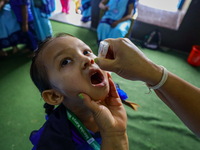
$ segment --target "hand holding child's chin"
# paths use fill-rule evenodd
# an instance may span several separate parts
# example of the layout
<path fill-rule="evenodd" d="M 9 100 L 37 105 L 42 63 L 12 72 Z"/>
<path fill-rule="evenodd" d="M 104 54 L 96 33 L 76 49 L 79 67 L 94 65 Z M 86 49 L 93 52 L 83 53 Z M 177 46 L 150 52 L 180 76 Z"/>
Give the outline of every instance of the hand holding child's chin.
<path fill-rule="evenodd" d="M 82 98 L 86 106 L 92 111 L 96 124 L 97 124 L 102 135 L 106 136 L 115 133 L 120 133 L 124 134 L 124 133 L 126 130 L 127 117 L 125 109 L 118 94 L 115 86 L 110 76 L 109 75 L 109 80 L 108 78 L 110 89 L 108 96 L 103 100 L 105 101 L 100 101 L 92 100 L 87 94 L 81 93 Z"/>

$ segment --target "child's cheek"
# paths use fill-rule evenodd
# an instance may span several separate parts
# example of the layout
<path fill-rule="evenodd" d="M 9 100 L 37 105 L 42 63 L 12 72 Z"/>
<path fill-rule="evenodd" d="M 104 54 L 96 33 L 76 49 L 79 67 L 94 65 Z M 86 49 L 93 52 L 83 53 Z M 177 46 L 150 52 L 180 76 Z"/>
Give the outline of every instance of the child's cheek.
<path fill-rule="evenodd" d="M 109 81 L 105 89 L 103 90 L 97 91 L 95 94 L 93 93 L 90 95 L 92 100 L 96 101 L 103 100 L 108 96 L 110 90 Z M 108 78 L 107 79 L 108 81 Z"/>

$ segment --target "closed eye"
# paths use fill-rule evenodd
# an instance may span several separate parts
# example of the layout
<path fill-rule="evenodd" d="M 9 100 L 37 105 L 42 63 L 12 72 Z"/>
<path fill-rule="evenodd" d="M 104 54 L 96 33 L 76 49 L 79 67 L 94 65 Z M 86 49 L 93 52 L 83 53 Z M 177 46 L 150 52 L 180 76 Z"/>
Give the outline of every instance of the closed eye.
<path fill-rule="evenodd" d="M 63 67 L 70 63 L 72 61 L 70 59 L 66 58 L 64 58 L 61 62 L 61 67 Z"/>

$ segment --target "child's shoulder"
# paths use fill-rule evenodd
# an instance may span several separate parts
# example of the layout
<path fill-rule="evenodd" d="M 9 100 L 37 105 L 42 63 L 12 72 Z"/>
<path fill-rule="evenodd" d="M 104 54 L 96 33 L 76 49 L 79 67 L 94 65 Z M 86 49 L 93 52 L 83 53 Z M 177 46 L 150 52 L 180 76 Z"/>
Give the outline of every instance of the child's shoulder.
<path fill-rule="evenodd" d="M 69 149 L 74 149 L 75 147 L 73 143 L 73 142 L 70 129 L 69 124 L 66 113 L 66 109 L 63 105 L 59 105 L 53 112 L 48 119 L 44 124 L 39 130 L 35 130 L 31 132 L 30 138 L 29 138 L 32 143 L 35 146 L 33 147 L 37 147 L 37 150 L 41 149 L 42 150 L 45 146 L 48 150 L 59 149 L 66 149 L 70 147 L 68 146 L 72 147 Z"/>

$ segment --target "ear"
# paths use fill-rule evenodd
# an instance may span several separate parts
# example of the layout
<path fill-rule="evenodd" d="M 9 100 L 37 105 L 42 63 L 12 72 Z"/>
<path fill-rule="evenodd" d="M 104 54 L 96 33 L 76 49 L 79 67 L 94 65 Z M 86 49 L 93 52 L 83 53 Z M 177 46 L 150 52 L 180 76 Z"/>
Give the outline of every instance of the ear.
<path fill-rule="evenodd" d="M 56 91 L 52 89 L 48 89 L 50 90 L 46 90 L 42 92 L 42 96 L 45 102 L 51 105 L 59 105 L 64 100 L 64 96 L 59 93 Z"/>

